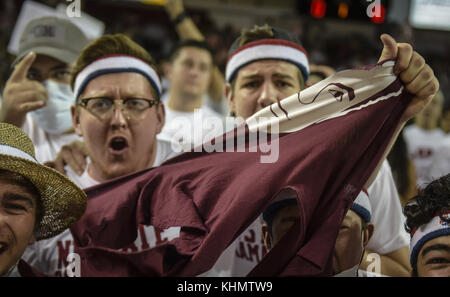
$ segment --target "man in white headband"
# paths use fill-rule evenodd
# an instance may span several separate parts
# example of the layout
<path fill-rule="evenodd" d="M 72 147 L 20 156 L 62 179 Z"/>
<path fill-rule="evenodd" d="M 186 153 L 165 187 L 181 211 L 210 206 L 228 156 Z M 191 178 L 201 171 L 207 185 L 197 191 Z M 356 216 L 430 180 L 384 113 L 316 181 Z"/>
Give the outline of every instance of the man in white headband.
<path fill-rule="evenodd" d="M 371 208 L 368 196 L 365 190 L 359 194 L 346 214 L 341 225 L 337 238 L 333 254 L 333 276 L 343 276 L 356 277 L 358 274 L 358 268 L 363 256 L 365 248 L 373 234 L 374 226 L 371 222 Z M 297 204 L 297 198 L 294 191 L 286 191 L 279 194 L 272 204 L 267 207 L 262 216 L 264 222 L 262 232 L 264 243 L 268 250 L 272 249 L 290 229 L 297 219 L 299 221 L 300 213 Z M 359 273 L 363 274 L 362 270 Z"/>
<path fill-rule="evenodd" d="M 77 134 L 83 137 L 88 155 L 86 170 L 80 176 L 66 165 L 66 175 L 83 189 L 111 179 L 159 165 L 170 157 L 175 156 L 170 142 L 156 137 L 164 124 L 164 106 L 160 103 L 161 87 L 160 78 L 153 60 L 147 51 L 123 34 L 103 36 L 94 41 L 83 50 L 76 62 L 72 84 L 76 98 L 75 104 L 72 108 L 73 125 Z M 28 250 L 27 260 L 41 271 L 52 276 L 77 275 L 76 270 L 70 272 L 71 267 L 67 255 L 73 252 L 73 239 L 69 230 L 58 236 L 42 242 Z M 167 233 L 163 235 L 152 227 L 139 226 L 137 241 L 129 247 L 124 247 L 125 250 L 136 251 L 171 234 Z"/>
<path fill-rule="evenodd" d="M 450 173 L 438 179 L 433 181 L 422 190 L 420 190 L 418 195 L 409 201 L 404 208 L 404 212 L 407 218 L 406 227 L 411 236 L 411 253 L 410 257 L 411 265 L 413 269 L 412 276 L 425 277 L 450 277 Z"/>
<path fill-rule="evenodd" d="M 243 31 L 241 35 L 233 44 L 230 50 L 226 71 L 226 97 L 232 114 L 245 119 L 267 106 L 290 96 L 305 88 L 305 83 L 308 79 L 309 72 L 308 55 L 297 39 L 287 32 L 266 26 Z M 366 253 L 376 252 L 381 255 L 381 273 L 387 275 L 404 276 L 409 275 L 408 248 L 408 236 L 403 227 L 404 221 L 398 196 L 388 163 L 384 161 L 376 179 L 368 189 L 373 212 L 373 222 L 376 230 L 366 249 Z M 422 57 L 407 44 L 398 44 L 388 36 L 383 36 L 384 48 L 379 61 L 397 57 L 396 69 L 410 92 L 416 94 L 416 101 L 427 98 L 436 92 L 438 83 L 431 69 L 424 62 Z M 229 271 L 231 263 L 231 276 L 245 276 L 261 260 L 265 253 L 259 231 L 262 227 L 257 219 L 230 247 L 218 261 L 214 271 Z M 405 123 L 421 106 L 410 106 L 404 117 Z M 370 264 L 364 256 L 362 268 Z M 228 256 L 234 259 L 225 260 Z"/>
<path fill-rule="evenodd" d="M 28 23 L 21 36 L 19 43 L 19 52 L 13 64 L 15 67 L 13 72 L 6 84 L 0 109 L 0 122 L 10 123 L 22 128 L 32 140 L 35 146 L 37 160 L 41 163 L 54 160 L 62 146 L 80 139 L 74 132 L 71 120 L 70 107 L 73 103 L 74 95 L 70 88 L 70 73 L 77 56 L 88 42 L 87 38 L 81 30 L 69 20 L 48 16 L 32 20 Z"/>

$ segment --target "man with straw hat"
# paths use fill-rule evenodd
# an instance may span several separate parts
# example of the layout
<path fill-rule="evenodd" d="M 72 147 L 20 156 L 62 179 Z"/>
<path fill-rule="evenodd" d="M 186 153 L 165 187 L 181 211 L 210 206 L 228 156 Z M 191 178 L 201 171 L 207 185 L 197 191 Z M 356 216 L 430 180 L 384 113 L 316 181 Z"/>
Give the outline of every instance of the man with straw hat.
<path fill-rule="evenodd" d="M 34 241 L 53 237 L 69 227 L 83 215 L 86 205 L 86 194 L 66 177 L 54 170 L 38 163 L 35 158 L 34 148 L 30 139 L 20 128 L 6 123 L 0 123 L 0 276 L 21 276 L 33 274 L 33 269 L 20 259 L 26 247 Z"/>

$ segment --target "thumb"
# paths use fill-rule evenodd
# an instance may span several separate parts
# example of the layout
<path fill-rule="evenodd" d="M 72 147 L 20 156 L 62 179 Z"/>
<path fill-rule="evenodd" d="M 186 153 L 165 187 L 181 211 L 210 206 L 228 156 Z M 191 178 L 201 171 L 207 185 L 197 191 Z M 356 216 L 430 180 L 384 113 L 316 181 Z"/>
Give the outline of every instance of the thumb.
<path fill-rule="evenodd" d="M 380 38 L 384 46 L 378 62 L 380 62 L 387 59 L 394 59 L 397 57 L 397 53 L 398 49 L 396 41 L 389 35 L 387 34 L 381 34 Z"/>

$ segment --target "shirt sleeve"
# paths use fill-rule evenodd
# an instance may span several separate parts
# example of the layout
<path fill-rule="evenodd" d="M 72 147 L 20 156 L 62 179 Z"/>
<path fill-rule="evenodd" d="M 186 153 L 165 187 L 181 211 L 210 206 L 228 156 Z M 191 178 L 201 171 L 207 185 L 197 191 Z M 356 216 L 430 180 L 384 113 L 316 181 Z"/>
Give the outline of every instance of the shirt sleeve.
<path fill-rule="evenodd" d="M 373 183 L 368 189 L 369 197 L 372 209 L 372 222 L 375 226 L 373 235 L 368 244 L 367 248 L 383 255 L 394 251 L 409 245 L 410 238 L 404 227 L 405 222 L 405 218 L 403 214 L 399 196 L 394 182 L 389 164 L 384 160 L 379 172 Z"/>

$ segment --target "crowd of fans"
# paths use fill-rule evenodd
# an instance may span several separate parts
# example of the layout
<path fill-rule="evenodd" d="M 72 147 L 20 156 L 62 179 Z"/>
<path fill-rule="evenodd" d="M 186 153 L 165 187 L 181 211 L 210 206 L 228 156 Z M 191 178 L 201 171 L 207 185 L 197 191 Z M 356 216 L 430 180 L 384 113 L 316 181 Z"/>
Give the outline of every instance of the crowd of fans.
<path fill-rule="evenodd" d="M 227 115 L 246 120 L 265 110 L 278 118 L 282 111 L 291 120 L 280 101 L 327 78 L 344 69 L 361 67 L 395 57 L 395 62 L 385 62 L 382 67 L 363 68 L 375 76 L 390 66 L 397 72 L 399 80 L 414 98 L 399 117 L 388 122 L 396 132 L 380 130 L 373 137 L 397 137 L 386 158 L 375 165 L 367 161 L 375 170 L 368 183 L 356 192 L 347 188 L 341 190 L 356 197 L 346 213 L 339 212 L 348 197 L 340 194 L 341 184 L 327 184 L 316 199 L 325 199 L 329 188 L 338 188 L 328 207 L 336 207 L 323 224 L 329 224 L 327 233 L 311 219 L 309 241 L 299 251 L 306 254 L 293 260 L 281 258 L 280 275 L 315 275 L 311 263 L 333 254 L 332 276 L 361 276 L 368 273 L 373 255 L 378 255 L 381 265 L 375 275 L 412 276 L 450 275 L 447 267 L 431 265 L 448 263 L 450 142 L 450 82 L 448 70 L 450 61 L 450 42 L 445 56 L 434 52 L 418 54 L 415 50 L 414 31 L 406 24 L 384 24 L 377 27 L 372 38 L 359 34 L 324 34 L 323 23 L 302 16 L 293 28 L 276 28 L 266 24 L 243 29 L 233 24 L 218 27 L 207 12 L 186 8 L 181 0 L 167 0 L 165 7 L 125 3 L 85 2 L 85 11 L 105 23 L 105 34 L 92 42 L 71 21 L 48 17 L 32 20 L 24 30 L 16 57 L 6 51 L 22 1 L 6 1 L 0 3 L 0 87 L 1 91 L 0 123 L 0 156 L 7 160 L 25 156 L 55 169 L 32 166 L 30 170 L 43 170 L 71 189 L 78 200 L 67 201 L 79 209 L 84 207 L 84 194 L 77 187 L 87 189 L 98 184 L 97 192 L 86 192 L 100 200 L 112 189 L 121 191 L 135 179 L 130 177 L 120 188 L 112 183 L 102 189 L 102 183 L 115 179 L 119 185 L 123 176 L 154 167 L 223 133 L 206 129 L 197 135 L 197 121 L 213 120 L 221 125 Z M 16 262 L 0 266 L 0 274 L 15 275 L 38 274 L 35 269 L 53 276 L 66 276 L 72 273 L 68 259 L 63 256 L 75 251 L 82 253 L 84 248 L 113 245 L 129 263 L 114 262 L 108 272 L 112 275 L 133 275 L 135 268 L 163 275 L 186 275 L 225 276 L 264 275 L 274 256 L 284 254 L 275 244 L 292 238 L 299 221 L 306 220 L 308 205 L 299 205 L 299 188 L 286 182 L 291 191 L 275 191 L 261 218 L 245 221 L 247 228 L 232 242 L 227 242 L 228 250 L 221 254 L 216 263 L 191 261 L 177 270 L 169 264 L 154 268 L 150 262 L 134 263 L 129 251 L 150 255 L 149 246 L 179 237 L 182 232 L 196 244 L 197 226 L 185 230 L 174 227 L 164 230 L 148 225 L 131 226 L 138 236 L 132 243 L 114 234 L 115 220 L 96 235 L 95 219 L 117 218 L 108 212 L 127 195 L 123 194 L 110 207 L 88 205 L 84 216 L 75 227 L 68 228 L 81 214 L 64 214 L 68 219 L 61 228 L 41 235 L 51 223 L 39 215 L 43 209 L 47 213 L 58 212 L 48 197 L 65 193 L 44 193 L 38 185 L 46 181 L 34 179 L 34 173 L 2 166 L 0 170 L 0 183 L 24 189 L 37 226 L 29 226 Z M 180 192 L 191 195 L 204 185 L 222 187 L 233 179 L 210 180 L 212 168 L 221 167 L 209 160 L 185 180 L 179 175 L 178 183 L 195 182 L 196 186 L 184 186 Z M 390 72 L 364 86 L 381 98 L 397 86 L 388 84 Z M 44 25 L 71 32 L 70 37 L 51 36 L 46 47 L 39 43 L 42 37 L 32 28 Z M 94 257 L 88 252 L 82 257 L 85 276 L 103 272 L 95 261 L 102 261 L 105 254 L 100 253 Z M 332 239 L 336 230 L 337 240 L 326 240 L 317 255 L 308 255 L 308 249 L 323 238 Z M 185 162 L 193 167 L 176 171 L 194 170 L 198 164 L 185 155 L 173 162 L 174 167 Z M 214 207 L 204 213 L 203 191 L 193 212 L 208 216 Z M 37 154 L 28 152 L 29 140 L 23 133 L 8 123 L 21 128 L 32 140 Z M 168 215 L 179 223 L 186 215 L 175 209 Z M 215 228 L 223 221 L 213 216 L 203 222 Z M 13 247 L 0 239 L 0 257 Z M 324 215 L 329 209 L 320 205 L 313 208 L 315 215 Z M 328 92 L 341 103 L 344 93 L 333 89 Z M 357 169 L 364 161 L 359 162 L 348 174 L 355 182 Z M 148 178 L 173 172 L 152 170 Z M 41 3 L 54 7 L 62 1 L 42 0 Z M 7 202 L 10 188 L 4 187 L 1 199 Z M 135 182 L 140 191 L 149 192 L 140 180 Z M 318 124 L 322 119 L 314 110 L 310 114 Z M 114 259 L 119 252 L 109 250 L 108 259 Z M 16 144 L 10 135 L 15 135 L 24 141 Z M 167 195 L 168 201 L 178 201 L 178 196 Z M 402 86 L 397 96 L 408 96 Z M 161 179 L 161 183 L 152 188 L 154 192 L 167 181 Z M 331 145 L 337 149 L 344 141 L 339 140 Z M 31 235 L 33 228 L 38 240 L 35 244 Z M 319 274 L 332 272 L 327 265 Z M 92 226 L 92 232 L 76 232 Z M 431 257 L 435 251 L 444 253 L 439 257 Z M 242 231 L 237 219 L 232 225 Z M 32 183 L 21 183 L 21 175 Z M 333 115 L 345 116 L 343 109 Z M 305 166 L 302 161 L 290 168 Z M 158 210 L 164 215 L 164 202 Z M 11 204 L 1 202 L 5 210 Z M 385 99 L 373 98 L 374 104 Z M 1 147 L 15 147 L 12 152 Z M 237 202 L 243 192 L 237 191 Z M 345 84 L 331 83 L 339 88 Z"/>

